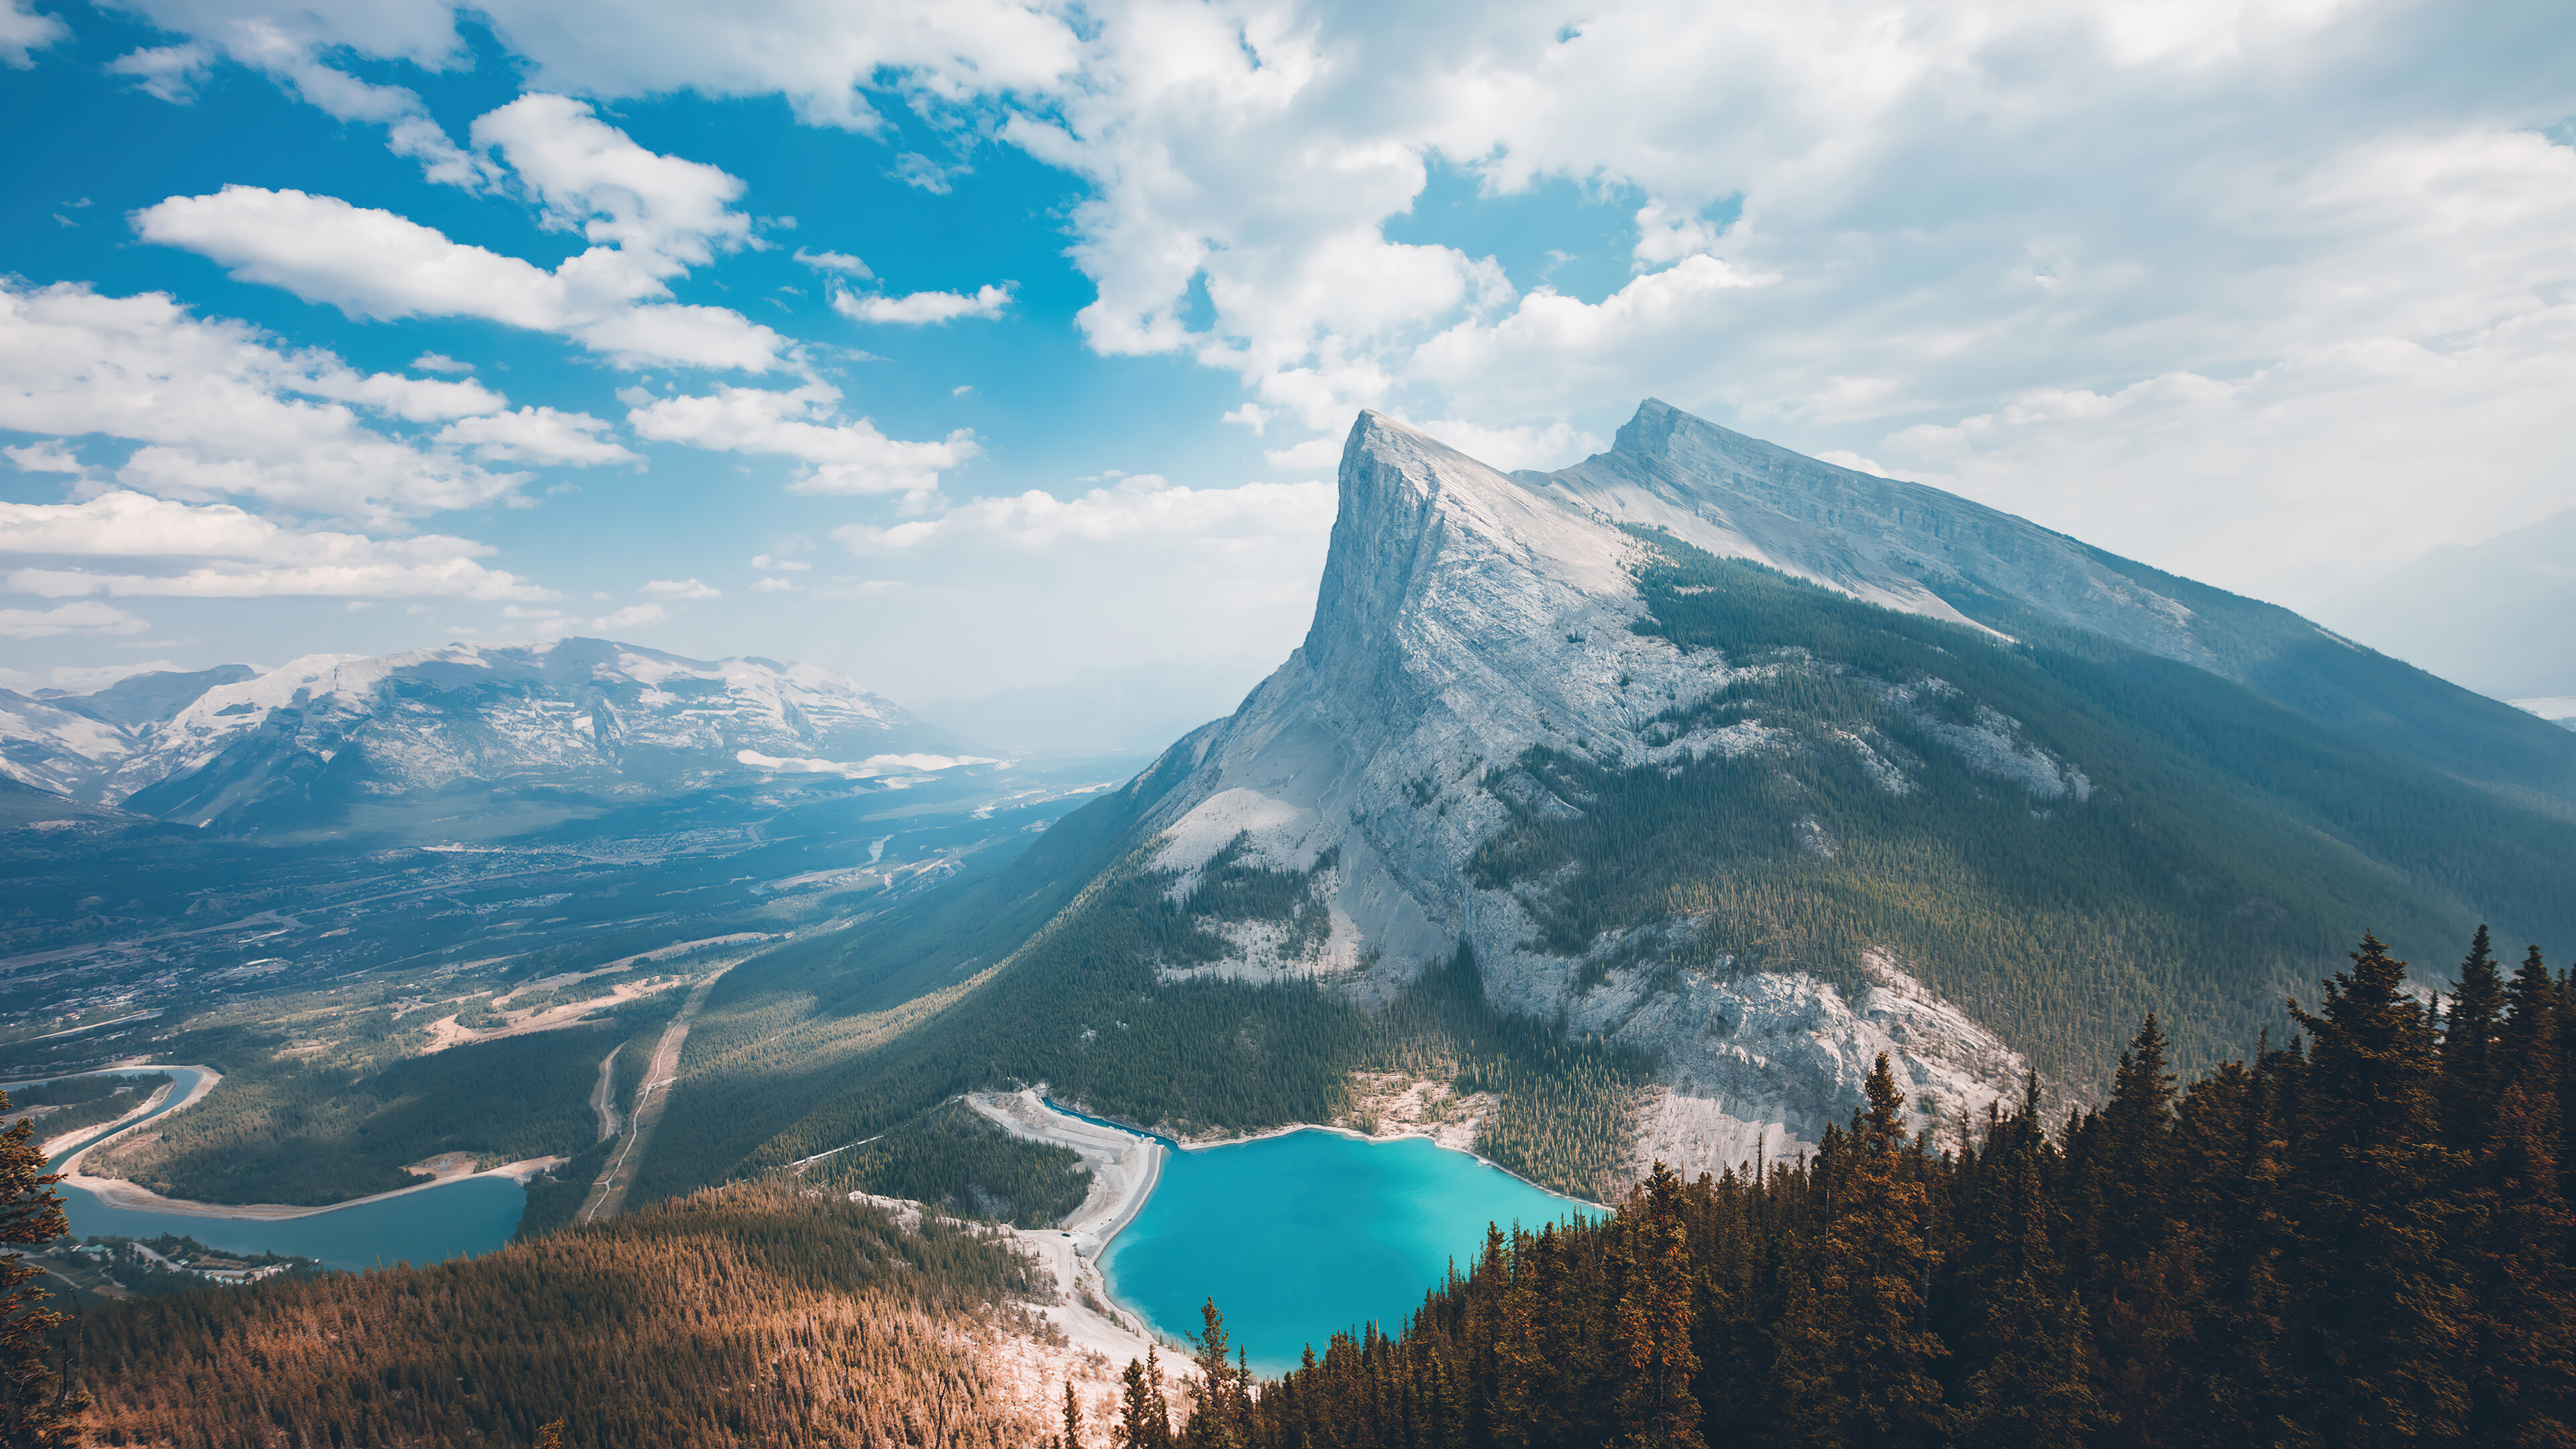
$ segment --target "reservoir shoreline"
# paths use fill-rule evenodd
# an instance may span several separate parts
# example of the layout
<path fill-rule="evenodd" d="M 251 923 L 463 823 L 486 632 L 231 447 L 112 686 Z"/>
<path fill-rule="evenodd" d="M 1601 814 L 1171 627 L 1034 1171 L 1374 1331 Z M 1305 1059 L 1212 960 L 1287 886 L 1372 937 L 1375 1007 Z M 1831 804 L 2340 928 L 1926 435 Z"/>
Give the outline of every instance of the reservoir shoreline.
<path fill-rule="evenodd" d="M 1255 1143 L 1303 1132 L 1322 1132 L 1364 1142 L 1384 1144 L 1412 1140 L 1428 1141 L 1446 1151 L 1457 1152 L 1534 1189 L 1582 1207 L 1605 1212 L 1613 1211 L 1616 1205 L 1593 1202 L 1543 1185 L 1466 1147 L 1452 1146 L 1434 1133 L 1417 1130 L 1373 1134 L 1334 1124 L 1316 1123 L 1292 1123 L 1256 1132 L 1224 1137 L 1194 1138 L 1168 1138 L 1142 1127 L 1085 1111 L 1078 1115 L 1044 1096 L 1045 1086 L 1041 1084 L 1021 1095 L 1035 1095 L 1045 1110 L 1067 1120 L 1097 1124 L 1190 1154 Z M 970 1103 L 974 1096 L 996 1096 L 1005 1094 L 970 1094 Z"/>
<path fill-rule="evenodd" d="M 1487 1247 L 1489 1225 L 1539 1232 L 1553 1222 L 1600 1218 L 1603 1207 L 1551 1192 L 1428 1133 L 1380 1135 L 1349 1130 L 1295 1128 L 1194 1145 L 1171 1155 L 1151 1200 L 1100 1254 L 1100 1270 L 1123 1306 L 1162 1337 L 1190 1332 L 1210 1297 L 1223 1307 L 1231 1334 L 1265 1375 L 1294 1368 L 1304 1347 L 1322 1352 L 1329 1338 L 1374 1324 L 1393 1333 L 1451 1273 L 1471 1271 Z"/>
<path fill-rule="evenodd" d="M 1012 1135 L 1074 1150 L 1090 1170 L 1091 1186 L 1085 1200 L 1054 1229 L 1014 1230 L 1055 1267 L 1069 1305 L 1087 1291 L 1111 1312 L 1176 1350 L 1186 1350 L 1134 1296 L 1113 1290 L 1108 1264 L 1117 1241 L 1142 1215 L 1165 1178 L 1166 1154 L 1176 1152 L 1200 1161 L 1222 1148 L 1252 1146 L 1309 1132 L 1368 1146 L 1407 1147 L 1419 1141 L 1446 1158 L 1450 1153 L 1572 1213 L 1607 1213 L 1610 1207 L 1542 1187 L 1472 1151 L 1446 1144 L 1428 1132 L 1372 1134 L 1327 1124 L 1296 1124 L 1227 1138 L 1179 1141 L 1046 1099 L 1042 1086 L 1015 1092 L 968 1093 L 962 1099 L 973 1110 Z"/>

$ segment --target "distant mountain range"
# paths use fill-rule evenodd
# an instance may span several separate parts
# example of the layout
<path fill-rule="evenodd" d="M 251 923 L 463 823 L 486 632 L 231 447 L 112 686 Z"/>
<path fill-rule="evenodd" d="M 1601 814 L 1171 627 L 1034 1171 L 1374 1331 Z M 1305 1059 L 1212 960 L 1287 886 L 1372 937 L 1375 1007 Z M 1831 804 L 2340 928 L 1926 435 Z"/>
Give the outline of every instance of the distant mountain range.
<path fill-rule="evenodd" d="M 2358 640 L 2492 697 L 2515 701 L 2576 701 L 2576 508 L 2572 508 L 2474 545 L 2441 545 L 2398 572 L 2320 605 L 2319 617 Z M 2550 717 L 2576 717 L 2574 702 Z"/>
<path fill-rule="evenodd" d="M 438 799 L 442 817 L 455 818 L 462 797 L 504 791 L 525 799 L 632 799 L 768 774 L 835 774 L 853 779 L 953 764 L 963 742 L 828 669 L 749 658 L 704 662 L 612 641 L 573 638 L 532 645 L 461 644 L 376 657 L 317 654 L 262 673 L 244 666 L 135 676 L 94 694 L 0 692 L 0 778 L 64 800 L 238 835 L 273 834 L 362 822 L 385 825 L 405 806 Z"/>
<path fill-rule="evenodd" d="M 808 1040 L 839 1039 L 893 1002 L 1005 963 L 905 1045 L 797 1076 L 768 1052 L 730 1084 L 716 1055 L 697 1102 L 704 1156 L 660 1170 L 664 1188 L 828 1151 L 967 1086 L 1028 1079 L 1100 1112 L 1182 1133 L 1239 1131 L 1344 1112 L 1351 1071 L 1413 1073 L 1492 1093 L 1484 1150 L 1544 1180 L 1601 1192 L 1654 1155 L 1692 1172 L 1810 1143 L 1853 1106 L 1875 1055 L 1891 1056 L 1921 1128 L 1980 1113 L 2033 1065 L 2074 1096 L 2090 1096 L 2143 1013 L 2162 1014 L 2187 1065 L 2242 1052 L 2371 928 L 2434 978 L 2481 919 L 2508 941 L 2576 941 L 2576 737 L 2271 606 L 2174 576 L 1935 489 L 1833 467 L 1648 401 L 1605 453 L 1558 472 L 1505 475 L 1385 417 L 1362 414 L 1347 442 L 1328 562 L 1306 642 L 1227 719 L 1190 733 L 1126 789 L 1076 812 L 951 918 L 877 924 L 748 965 L 727 978 L 700 1030 L 722 1041 L 725 1015 L 809 993 Z M 772 1040 L 777 1020 L 746 1014 L 745 1042 Z"/>

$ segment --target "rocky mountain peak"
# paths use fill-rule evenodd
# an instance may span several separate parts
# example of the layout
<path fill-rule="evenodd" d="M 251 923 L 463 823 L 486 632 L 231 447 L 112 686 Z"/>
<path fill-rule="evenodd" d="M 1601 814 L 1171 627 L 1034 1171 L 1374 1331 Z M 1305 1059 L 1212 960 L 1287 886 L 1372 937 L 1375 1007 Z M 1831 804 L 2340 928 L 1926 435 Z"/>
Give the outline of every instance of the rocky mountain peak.
<path fill-rule="evenodd" d="M 1387 647 L 1425 644 L 1407 634 L 1427 616 L 1468 609 L 1485 620 L 1551 618 L 1576 606 L 1576 597 L 1624 597 L 1632 593 L 1624 568 L 1635 546 L 1586 515 L 1527 489 L 1510 477 L 1380 413 L 1362 412 L 1348 437 L 1339 474 L 1340 503 L 1305 652 L 1308 667 L 1375 669 L 1372 659 Z"/>

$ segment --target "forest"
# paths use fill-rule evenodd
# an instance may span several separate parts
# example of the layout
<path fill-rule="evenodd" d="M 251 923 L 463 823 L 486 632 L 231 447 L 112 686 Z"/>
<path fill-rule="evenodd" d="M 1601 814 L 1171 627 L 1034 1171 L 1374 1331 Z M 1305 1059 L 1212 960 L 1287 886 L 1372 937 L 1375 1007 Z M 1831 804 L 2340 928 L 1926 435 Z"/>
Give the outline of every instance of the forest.
<path fill-rule="evenodd" d="M 601 1059 L 624 1042 L 638 1064 L 679 1002 L 674 992 L 609 1010 L 598 1025 L 585 1024 L 353 1066 L 342 1058 L 309 1059 L 244 1042 L 232 1060 L 240 1062 L 204 1101 L 133 1142 L 87 1159 L 84 1171 L 133 1180 L 166 1196 L 202 1201 L 324 1205 L 417 1184 L 405 1166 L 449 1151 L 471 1153 L 480 1168 L 551 1155 L 574 1156 L 595 1144 L 597 1122 L 589 1102 Z M 621 1063 L 627 1084 L 636 1080 L 637 1066 Z"/>
<path fill-rule="evenodd" d="M 1817 1153 L 1685 1182 L 1661 1168 L 1602 1221 L 1489 1236 L 1479 1261 L 1432 1292 L 1406 1325 L 1362 1325 L 1272 1384 L 1218 1365 L 1182 1427 L 1137 1396 L 1113 1434 L 1120 1449 L 1592 1449 L 1596 1446 L 1840 1446 L 2567 1445 L 2576 1435 L 2576 1172 L 2563 1147 L 2576 1096 L 2576 975 L 2551 973 L 2535 947 L 2508 977 L 2481 928 L 2447 998 L 2418 999 L 2400 962 L 2371 936 L 2307 1002 L 2292 1006 L 2296 1035 L 2177 1085 L 2163 1025 L 2150 1016 L 2121 1055 L 2107 1101 L 2050 1119 L 2032 1082 L 2019 1106 L 1967 1124 L 1955 1151 L 1904 1131 L 1905 1092 L 1880 1059 L 1864 1107 L 1828 1132 Z"/>
<path fill-rule="evenodd" d="M 977 1352 L 996 1332 L 1031 1332 L 1018 1304 L 1030 1288 L 1025 1260 L 1004 1244 L 933 1218 L 909 1231 L 876 1208 L 772 1184 L 723 1187 L 470 1260 L 88 1306 L 60 1332 L 72 1379 L 96 1398 L 83 1426 L 93 1444 L 215 1449 L 323 1446 L 529 1445 L 560 1420 L 564 1449 L 698 1449 L 756 1443 L 846 1449 L 907 1443 L 1002 1449 L 1037 1438 Z"/>

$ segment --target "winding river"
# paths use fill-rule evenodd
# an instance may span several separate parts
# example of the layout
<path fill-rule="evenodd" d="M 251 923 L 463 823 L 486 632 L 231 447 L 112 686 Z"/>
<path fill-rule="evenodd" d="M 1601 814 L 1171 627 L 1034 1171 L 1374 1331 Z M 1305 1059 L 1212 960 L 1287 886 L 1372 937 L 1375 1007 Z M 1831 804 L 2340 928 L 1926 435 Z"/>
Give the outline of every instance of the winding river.
<path fill-rule="evenodd" d="M 332 1268 L 363 1269 L 403 1262 L 420 1265 L 489 1252 L 506 1244 L 515 1232 L 525 1205 L 525 1189 L 510 1177 L 481 1174 L 328 1208 L 277 1215 L 277 1210 L 235 1211 L 209 1205 L 190 1211 L 126 1207 L 107 1201 L 92 1189 L 68 1182 L 58 1186 L 72 1234 L 151 1238 L 168 1232 L 185 1235 L 214 1248 L 239 1253 L 271 1252 L 313 1258 Z M 144 1116 L 102 1127 L 48 1159 L 48 1171 L 60 1171 L 74 1159 L 109 1139 L 136 1129 L 187 1101 L 204 1075 L 189 1067 L 147 1066 L 86 1075 L 170 1075 L 175 1083 L 162 1103 Z"/>

